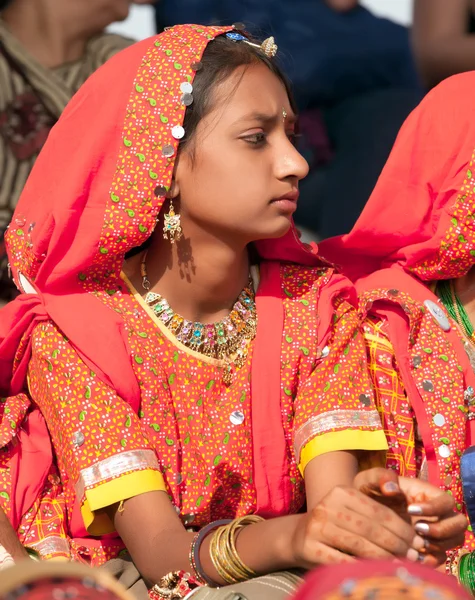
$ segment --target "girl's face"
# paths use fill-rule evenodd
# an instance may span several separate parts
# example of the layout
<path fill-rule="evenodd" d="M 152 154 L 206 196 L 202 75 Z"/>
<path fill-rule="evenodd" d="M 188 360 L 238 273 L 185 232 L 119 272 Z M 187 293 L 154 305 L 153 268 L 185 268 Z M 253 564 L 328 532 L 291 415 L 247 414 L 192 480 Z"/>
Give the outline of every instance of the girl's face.
<path fill-rule="evenodd" d="M 214 109 L 198 124 L 194 141 L 180 153 L 175 174 L 175 184 L 171 192 L 180 198 L 179 208 L 185 236 L 197 227 L 231 243 L 245 244 L 260 239 L 280 237 L 288 231 L 297 203 L 299 181 L 308 174 L 308 164 L 293 146 L 295 116 L 290 106 L 288 95 L 282 82 L 263 64 L 254 64 L 237 70 L 213 91 Z"/>

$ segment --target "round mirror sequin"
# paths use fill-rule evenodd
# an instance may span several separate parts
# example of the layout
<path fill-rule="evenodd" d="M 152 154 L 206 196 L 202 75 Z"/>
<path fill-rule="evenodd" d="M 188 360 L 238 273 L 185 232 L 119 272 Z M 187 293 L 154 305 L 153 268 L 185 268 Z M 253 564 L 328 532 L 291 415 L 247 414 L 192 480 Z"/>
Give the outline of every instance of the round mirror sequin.
<path fill-rule="evenodd" d="M 74 445 L 78 446 L 78 447 L 83 445 L 85 441 L 85 437 L 83 433 L 79 431 L 78 431 L 73 434 L 72 438 Z"/>
<path fill-rule="evenodd" d="M 192 84 L 188 82 L 185 82 L 180 85 L 180 90 L 183 94 L 188 93 L 186 94 L 190 94 L 193 92 L 193 88 Z"/>
<path fill-rule="evenodd" d="M 185 131 L 183 127 L 179 125 L 173 127 L 171 131 L 172 135 L 175 139 L 180 140 L 184 137 L 185 133 Z"/>
<path fill-rule="evenodd" d="M 193 102 L 193 98 L 192 94 L 188 93 L 184 93 L 181 98 L 181 101 L 183 105 L 187 107 L 191 105 Z"/>
<path fill-rule="evenodd" d="M 232 424 L 237 426 L 242 424 L 243 423 L 245 418 L 243 413 L 240 411 L 233 411 L 230 416 L 230 420 Z"/>
<path fill-rule="evenodd" d="M 167 188 L 164 186 L 158 186 L 154 189 L 154 193 L 156 197 L 165 196 L 167 192 Z"/>
<path fill-rule="evenodd" d="M 449 320 L 443 309 L 435 302 L 431 300 L 424 301 L 424 305 L 437 323 L 443 331 L 450 331 L 451 327 Z"/>
<path fill-rule="evenodd" d="M 444 444 L 440 446 L 439 446 L 438 450 L 439 454 L 442 458 L 446 458 L 450 457 L 451 453 L 449 446 L 448 446 Z"/>
<path fill-rule="evenodd" d="M 171 158 L 175 153 L 174 147 L 171 145 L 165 145 L 162 149 L 162 155 L 167 158 Z"/>

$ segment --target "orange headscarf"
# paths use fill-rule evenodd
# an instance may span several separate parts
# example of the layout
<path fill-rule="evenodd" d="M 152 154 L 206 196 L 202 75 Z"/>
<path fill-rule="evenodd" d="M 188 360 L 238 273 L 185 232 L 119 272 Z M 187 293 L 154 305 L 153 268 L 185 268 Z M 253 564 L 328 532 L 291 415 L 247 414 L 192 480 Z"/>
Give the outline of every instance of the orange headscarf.
<path fill-rule="evenodd" d="M 140 401 L 137 367 L 120 312 L 133 301 L 120 277 L 125 253 L 143 243 L 153 232 L 163 201 L 160 188 L 170 186 L 179 142 L 172 136 L 172 127 L 183 124 L 185 112 L 182 85 L 192 83 L 207 43 L 233 28 L 180 25 L 133 46 L 113 58 L 90 78 L 68 106 L 52 132 L 25 188 L 7 236 L 7 245 L 15 281 L 26 292 L 0 313 L 0 392 L 15 394 L 23 388 L 30 354 L 29 335 L 37 323 L 50 318 L 63 333 L 83 360 L 101 380 L 110 386 L 137 411 Z M 259 320 L 252 370 L 252 416 L 255 477 L 259 514 L 270 515 L 285 512 L 290 482 L 281 479 L 288 460 L 278 401 L 280 386 L 280 343 L 283 326 L 283 305 L 278 260 L 308 265 L 320 265 L 320 259 L 300 243 L 293 226 L 284 238 L 256 243 L 261 259 L 261 282 L 256 298 Z M 333 297 L 340 293 L 354 299 L 354 291 L 345 278 L 336 275 L 322 292 L 319 339 L 326 340 L 332 331 Z"/>
<path fill-rule="evenodd" d="M 472 166 L 475 153 L 475 122 L 471 118 L 473 110 L 473 94 L 475 90 L 475 71 L 447 79 L 431 91 L 407 119 L 400 132 L 391 155 L 367 204 L 350 234 L 325 241 L 319 247 L 325 257 L 342 266 L 344 272 L 355 281 L 376 271 L 397 266 L 425 281 L 461 277 L 472 267 L 475 261 L 475 171 Z"/>

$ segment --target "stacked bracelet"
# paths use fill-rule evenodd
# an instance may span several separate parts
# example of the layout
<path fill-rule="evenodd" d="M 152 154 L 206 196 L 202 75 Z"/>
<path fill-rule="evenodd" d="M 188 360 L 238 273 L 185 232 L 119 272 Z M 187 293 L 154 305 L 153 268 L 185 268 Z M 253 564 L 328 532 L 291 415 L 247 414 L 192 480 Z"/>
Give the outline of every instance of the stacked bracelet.
<path fill-rule="evenodd" d="M 458 579 L 461 585 L 475 598 L 475 553 L 471 552 L 470 553 L 466 553 L 460 556 L 458 563 Z"/>
<path fill-rule="evenodd" d="M 207 576 L 202 566 L 200 558 L 200 549 L 203 542 L 208 535 L 221 527 L 229 524 L 232 520 L 219 520 L 209 524 L 200 530 L 193 540 L 190 549 L 190 564 L 194 574 L 199 582 L 207 585 L 211 587 L 216 587 L 217 583 Z"/>
<path fill-rule="evenodd" d="M 257 575 L 254 571 L 245 565 L 239 556 L 236 546 L 236 539 L 240 530 L 249 525 L 264 520 L 260 517 L 251 515 L 237 519 L 229 524 L 219 528 L 214 535 L 210 545 L 210 555 L 214 566 L 220 577 L 228 584 L 233 584 L 249 580 Z"/>

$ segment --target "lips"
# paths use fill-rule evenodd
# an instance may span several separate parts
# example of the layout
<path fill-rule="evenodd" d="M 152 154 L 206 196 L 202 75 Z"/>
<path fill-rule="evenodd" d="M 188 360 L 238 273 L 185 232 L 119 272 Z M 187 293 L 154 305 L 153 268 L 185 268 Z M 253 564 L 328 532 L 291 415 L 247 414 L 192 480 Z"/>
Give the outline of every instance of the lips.
<path fill-rule="evenodd" d="M 271 201 L 272 203 L 282 201 L 288 201 L 297 203 L 299 196 L 299 192 L 300 191 L 296 190 L 295 191 L 291 191 L 285 194 L 280 197 L 276 198 Z"/>

